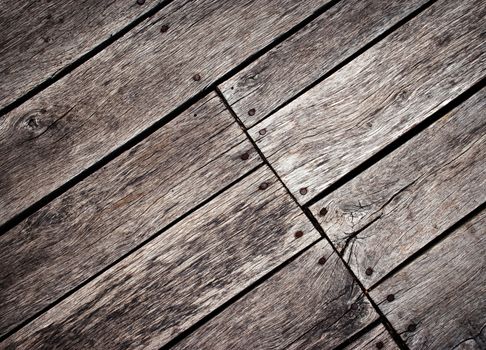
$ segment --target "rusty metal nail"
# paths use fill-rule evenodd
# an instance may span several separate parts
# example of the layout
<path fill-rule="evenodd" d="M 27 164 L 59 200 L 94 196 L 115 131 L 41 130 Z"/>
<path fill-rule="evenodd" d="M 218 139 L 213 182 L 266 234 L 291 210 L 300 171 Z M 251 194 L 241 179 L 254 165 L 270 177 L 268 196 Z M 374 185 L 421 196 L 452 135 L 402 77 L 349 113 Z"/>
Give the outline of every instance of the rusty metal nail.
<path fill-rule="evenodd" d="M 248 111 L 248 115 L 252 116 L 255 115 L 255 111 L 256 112 L 254 108 L 253 108 Z"/>
<path fill-rule="evenodd" d="M 321 217 L 322 216 L 325 216 L 327 214 L 328 210 L 326 208 L 322 208 L 319 213 Z"/>
<path fill-rule="evenodd" d="M 301 238 L 303 235 L 304 234 L 303 231 L 299 230 L 300 231 L 296 231 L 294 235 L 295 235 L 295 238 Z"/>
<path fill-rule="evenodd" d="M 264 190 L 268 188 L 268 183 L 264 182 L 261 184 L 260 184 L 259 188 L 260 190 Z"/>
<path fill-rule="evenodd" d="M 193 76 L 193 80 L 196 81 L 200 81 L 201 79 L 201 78 L 200 74 L 196 74 Z"/>
<path fill-rule="evenodd" d="M 318 264 L 323 265 L 326 263 L 326 258 L 324 257 L 322 257 L 318 260 Z"/>
<path fill-rule="evenodd" d="M 145 0 L 137 0 L 137 4 L 139 5 L 143 5 L 145 2 Z"/>
<path fill-rule="evenodd" d="M 410 324 L 407 328 L 407 329 L 409 332 L 413 332 L 416 331 L 416 325 L 412 323 L 413 324 Z"/>
<path fill-rule="evenodd" d="M 163 33 L 167 32 L 169 28 L 169 26 L 165 24 L 166 25 L 162 25 L 160 29 L 160 32 Z"/>
<path fill-rule="evenodd" d="M 357 303 L 353 303 L 351 306 L 351 310 L 352 310 L 356 311 L 358 308 L 358 304 Z"/>
<path fill-rule="evenodd" d="M 243 160 L 248 160 L 249 158 L 249 154 L 250 153 L 246 152 L 244 153 L 239 157 Z"/>
<path fill-rule="evenodd" d="M 388 302 L 391 302 L 395 300 L 395 296 L 393 294 L 389 294 L 386 298 Z"/>
<path fill-rule="evenodd" d="M 306 187 L 302 188 L 299 190 L 299 191 L 301 195 L 306 195 L 308 191 Z"/>
<path fill-rule="evenodd" d="M 373 273 L 373 269 L 370 267 L 368 267 L 365 272 L 367 274 L 365 275 L 371 276 Z"/>
<path fill-rule="evenodd" d="M 259 132 L 260 135 L 265 135 L 266 133 L 266 129 L 261 129 Z"/>
<path fill-rule="evenodd" d="M 376 348 L 379 349 L 383 349 L 384 347 L 384 343 L 382 341 L 378 341 L 376 344 Z"/>

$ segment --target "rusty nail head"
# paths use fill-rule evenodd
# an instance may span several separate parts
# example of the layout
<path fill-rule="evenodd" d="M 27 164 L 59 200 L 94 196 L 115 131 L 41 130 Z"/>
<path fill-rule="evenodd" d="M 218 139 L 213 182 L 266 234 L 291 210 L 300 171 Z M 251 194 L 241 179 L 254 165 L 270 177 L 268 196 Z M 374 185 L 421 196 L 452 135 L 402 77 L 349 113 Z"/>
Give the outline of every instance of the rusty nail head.
<path fill-rule="evenodd" d="M 365 275 L 371 276 L 373 273 L 373 269 L 370 267 L 368 267 L 365 272 L 367 274 Z"/>
<path fill-rule="evenodd" d="M 201 79 L 201 78 L 200 74 L 196 74 L 193 76 L 193 80 L 196 81 L 200 81 Z"/>
<path fill-rule="evenodd" d="M 378 341 L 376 344 L 376 348 L 379 349 L 383 349 L 384 347 L 384 343 L 382 341 Z"/>
<path fill-rule="evenodd" d="M 407 329 L 408 329 L 409 332 L 414 332 L 416 329 L 416 325 L 412 323 L 412 324 L 409 325 Z"/>
<path fill-rule="evenodd" d="M 356 311 L 358 308 L 358 304 L 357 303 L 353 303 L 352 305 L 351 303 L 351 310 L 352 310 Z"/>
<path fill-rule="evenodd" d="M 318 262 L 320 265 L 324 265 L 326 263 L 326 259 L 325 257 L 321 257 L 318 261 Z"/>
<path fill-rule="evenodd" d="M 260 135 L 265 135 L 266 133 L 266 129 L 261 129 L 259 132 Z"/>
<path fill-rule="evenodd" d="M 256 110 L 253 108 L 248 111 L 248 115 L 252 116 L 255 115 Z"/>
<path fill-rule="evenodd" d="M 322 208 L 319 213 L 321 217 L 322 216 L 325 216 L 327 214 L 328 210 L 326 208 Z"/>
<path fill-rule="evenodd" d="M 301 195 L 306 195 L 308 191 L 306 187 L 302 188 L 299 190 L 299 191 Z"/>
<path fill-rule="evenodd" d="M 388 302 L 391 302 L 395 300 L 395 296 L 392 294 L 388 294 L 386 298 Z"/>
<path fill-rule="evenodd" d="M 162 25 L 160 29 L 160 32 L 163 33 L 164 33 L 168 31 L 169 27 L 166 23 L 165 25 Z"/>
<path fill-rule="evenodd" d="M 295 238 L 301 238 L 303 235 L 304 234 L 303 231 L 299 230 L 300 231 L 296 231 L 294 235 L 295 235 Z"/>
<path fill-rule="evenodd" d="M 244 153 L 239 157 L 243 160 L 248 160 L 249 158 L 249 154 L 250 153 L 246 152 Z"/>
<path fill-rule="evenodd" d="M 145 2 L 145 0 L 137 0 L 137 4 L 139 5 L 143 5 Z"/>
<path fill-rule="evenodd" d="M 264 182 L 260 184 L 259 188 L 260 190 L 264 190 L 268 188 L 268 183 Z"/>

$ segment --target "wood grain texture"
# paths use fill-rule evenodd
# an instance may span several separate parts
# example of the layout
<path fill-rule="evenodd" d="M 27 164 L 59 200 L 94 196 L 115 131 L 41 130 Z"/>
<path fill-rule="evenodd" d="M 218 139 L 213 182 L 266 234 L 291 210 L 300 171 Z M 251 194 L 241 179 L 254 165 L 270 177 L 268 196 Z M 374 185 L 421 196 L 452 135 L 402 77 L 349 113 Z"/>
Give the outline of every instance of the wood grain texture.
<path fill-rule="evenodd" d="M 179 333 L 302 249 L 321 237 L 270 170 L 266 168 L 261 168 L 189 216 L 140 249 L 8 339 L 3 346 L 7 348 L 30 349 L 53 347 L 68 349 L 157 349 Z M 297 240 L 293 233 L 301 229 L 305 234 Z M 265 190 L 259 189 L 262 182 L 269 184 Z"/>
<path fill-rule="evenodd" d="M 384 325 L 379 325 L 359 338 L 351 344 L 343 348 L 346 350 L 375 350 L 379 349 L 386 350 L 399 350 L 399 348 L 388 332 L 383 326 Z"/>
<path fill-rule="evenodd" d="M 287 101 L 378 36 L 422 5 L 428 1 L 424 0 L 404 1 L 358 0 L 344 0 L 335 5 L 304 28 L 219 86 L 225 97 L 244 125 L 249 128 L 268 115 L 275 109 Z M 249 114 L 252 108 L 255 112 Z"/>
<path fill-rule="evenodd" d="M 179 105 L 203 90 L 237 65 L 308 16 L 329 0 L 313 0 L 309 1 L 285 0 L 224 1 L 208 0 L 200 1 L 176 0 L 159 12 L 154 18 L 150 18 L 80 67 L 22 105 L 0 119 L 0 198 L 0 224 L 45 196 L 165 116 Z"/>
<path fill-rule="evenodd" d="M 110 163 L 68 191 L 0 237 L 0 315 L 0 335 L 4 333 L 23 320 L 31 316 L 127 252 L 186 212 L 190 210 L 261 163 L 256 152 L 232 117 L 215 94 L 211 94 L 145 140 Z M 247 161 L 239 158 L 246 152 L 250 152 Z"/>
<path fill-rule="evenodd" d="M 486 73 L 483 19 L 486 15 L 486 2 L 482 0 L 449 0 L 436 3 L 375 46 L 296 100 L 250 129 L 250 134 L 291 191 L 301 203 L 305 203 L 350 171 L 463 92 L 481 79 Z"/>
<path fill-rule="evenodd" d="M 218 350 L 235 349 L 291 349 L 332 349 L 377 318 L 377 314 L 345 267 L 341 260 L 326 241 L 322 240 L 265 282 L 226 309 L 176 345 L 173 349 L 203 349 Z M 321 258 L 327 259 L 325 263 L 319 264 Z"/>
<path fill-rule="evenodd" d="M 0 78 L 0 109 L 12 102 L 52 76 L 60 70 L 94 48 L 125 27 L 138 17 L 160 2 L 148 0 L 142 5 L 137 4 L 136 0 L 105 1 L 93 0 L 56 0 L 52 1 L 2 0 L 0 4 Z"/>
<path fill-rule="evenodd" d="M 411 349 L 485 349 L 486 343 L 486 212 L 484 211 L 478 215 L 438 244 L 381 284 L 370 294 Z M 396 297 L 392 303 L 385 299 L 390 292 Z"/>
<path fill-rule="evenodd" d="M 486 108 L 486 88 L 442 118 L 406 144 L 355 178 L 314 205 L 311 210 L 328 236 L 361 281 L 368 288 L 414 253 L 481 204 L 486 201 L 486 120 L 483 115 Z M 368 268 L 373 269 L 372 274 L 367 273 Z"/>

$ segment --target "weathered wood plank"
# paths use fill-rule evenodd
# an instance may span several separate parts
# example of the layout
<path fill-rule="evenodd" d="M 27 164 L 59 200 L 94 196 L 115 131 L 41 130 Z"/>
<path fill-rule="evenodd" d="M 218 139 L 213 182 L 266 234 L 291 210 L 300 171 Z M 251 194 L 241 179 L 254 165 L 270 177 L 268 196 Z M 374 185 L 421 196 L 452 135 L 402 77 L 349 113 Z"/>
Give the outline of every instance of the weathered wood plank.
<path fill-rule="evenodd" d="M 292 0 L 262 1 L 225 1 L 207 0 L 195 2 L 184 0 L 176 0 L 162 10 L 153 18 L 147 20 L 73 72 L 0 119 L 0 196 L 0 225 L 40 199 L 138 134 L 215 81 L 257 51 L 273 41 L 275 37 L 285 32 L 329 0 L 296 1 Z"/>
<path fill-rule="evenodd" d="M 405 1 L 355 0 L 344 0 L 334 6 L 293 36 L 266 54 L 219 86 L 225 97 L 245 126 L 249 128 L 268 115 L 275 109 L 287 101 L 361 48 L 428 1 L 424 0 Z"/>
<path fill-rule="evenodd" d="M 486 15 L 486 3 L 482 0 L 463 1 L 459 0 L 450 0 L 436 3 L 349 64 L 281 110 L 250 129 L 250 134 L 291 191 L 301 203 L 305 203 L 354 168 L 480 80 L 486 73 L 484 37 L 484 19 Z"/>
<path fill-rule="evenodd" d="M 48 345 L 67 349 L 131 349 L 136 348 L 157 349 L 179 333 L 302 249 L 321 237 L 269 169 L 261 168 L 180 222 L 71 296 L 8 339 L 5 345 L 23 349 L 41 348 Z M 305 234 L 297 239 L 294 233 L 299 230 Z M 263 190 L 259 187 L 265 182 L 268 187 Z"/>
<path fill-rule="evenodd" d="M 378 349 L 389 350 L 399 350 L 399 348 L 388 332 L 382 325 L 381 325 L 368 332 L 355 341 L 344 349 L 349 350 L 374 350 Z"/>
<path fill-rule="evenodd" d="M 255 289 L 231 305 L 221 313 L 176 345 L 173 349 L 209 349 L 213 350 L 244 349 L 332 349 L 377 318 L 377 314 L 339 258 L 327 242 L 323 240 L 310 249 Z"/>
<path fill-rule="evenodd" d="M 60 70 L 91 50 L 125 27 L 160 2 L 149 0 L 140 5 L 134 0 L 108 1 L 89 0 L 45 1 L 34 1 L 2 0 L 0 4 L 0 78 L 0 109 L 9 104 L 52 76 Z"/>
<path fill-rule="evenodd" d="M 486 120 L 483 115 L 486 108 L 486 88 L 442 118 L 402 147 L 314 205 L 311 210 L 325 231 L 367 289 L 400 263 L 467 214 L 486 201 Z"/>
<path fill-rule="evenodd" d="M 411 349 L 485 349 L 486 343 L 486 212 L 483 211 L 451 235 L 384 282 L 371 292 L 372 297 Z M 391 302 L 387 301 L 387 297 L 393 293 L 395 299 Z"/>
<path fill-rule="evenodd" d="M 183 214 L 210 197 L 261 163 L 260 159 L 241 129 L 216 95 L 212 94 L 199 102 L 145 140 L 110 163 L 25 220 L 0 238 L 0 315 L 0 335 L 4 333 L 27 317 L 31 316 L 124 254 Z M 240 157 L 247 152 L 249 157 L 246 161 Z"/>

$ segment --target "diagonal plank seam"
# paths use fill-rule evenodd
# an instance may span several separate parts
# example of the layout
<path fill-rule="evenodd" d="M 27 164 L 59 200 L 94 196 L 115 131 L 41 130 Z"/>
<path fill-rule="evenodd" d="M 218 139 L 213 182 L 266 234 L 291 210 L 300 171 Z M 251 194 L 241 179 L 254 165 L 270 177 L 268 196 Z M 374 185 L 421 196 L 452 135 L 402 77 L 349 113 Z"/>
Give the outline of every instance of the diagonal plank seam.
<path fill-rule="evenodd" d="M 375 310 L 378 314 L 380 319 L 395 341 L 402 350 L 408 350 L 408 347 L 407 347 L 391 324 L 370 297 L 367 291 L 347 263 L 339 253 L 337 249 L 326 234 L 306 204 L 301 205 L 290 191 L 261 151 L 257 146 L 255 141 L 251 138 L 247 130 L 239 119 L 218 87 L 214 89 L 229 112 L 233 116 L 244 132 L 263 161 L 264 164 L 271 170 L 288 194 L 304 213 L 307 218 L 324 239 L 326 239 L 332 248 L 334 253 L 338 255 L 340 259 L 363 293 L 370 302 Z M 295 256 L 283 263 L 286 264 L 297 257 Z M 273 270 L 269 275 L 273 274 Z M 182 336 L 178 341 L 182 340 Z M 266 277 L 271 277 L 267 275 Z"/>
<path fill-rule="evenodd" d="M 296 33 L 323 13 L 336 4 L 340 0 L 331 0 L 319 8 L 313 13 L 286 32 L 276 37 L 266 46 L 250 55 L 244 60 L 187 100 L 182 103 L 170 112 L 117 148 L 104 156 L 93 164 L 89 166 L 57 188 L 15 215 L 0 226 L 0 236 L 51 201 L 58 197 L 78 183 L 82 181 L 124 152 L 137 144 L 174 119 L 180 114 L 192 105 L 208 95 L 219 85 L 263 55 Z M 49 80 L 49 83 L 8 110 L 0 110 L 0 118 L 6 113 L 15 108 L 60 79 L 76 68 L 77 66 L 65 71 L 63 75 L 56 75 L 56 80 Z M 154 15 L 169 3 L 159 8 L 155 9 L 130 28 L 134 27 L 140 22 Z M 81 62 L 80 61 L 78 66 L 94 56 L 103 49 L 100 49 Z M 126 34 L 128 30 L 121 35 L 117 39 Z"/>
<path fill-rule="evenodd" d="M 118 258 L 111 263 L 107 265 L 98 272 L 94 274 L 45 307 L 23 321 L 2 336 L 0 336 L 0 343 L 32 322 L 43 314 L 63 301 L 95 279 L 102 275 L 116 265 L 138 250 L 152 241 L 169 229 L 206 205 L 236 184 L 245 178 L 256 172 L 264 166 L 264 164 L 259 164 L 259 165 L 238 178 L 209 197 L 165 226 Z"/>

